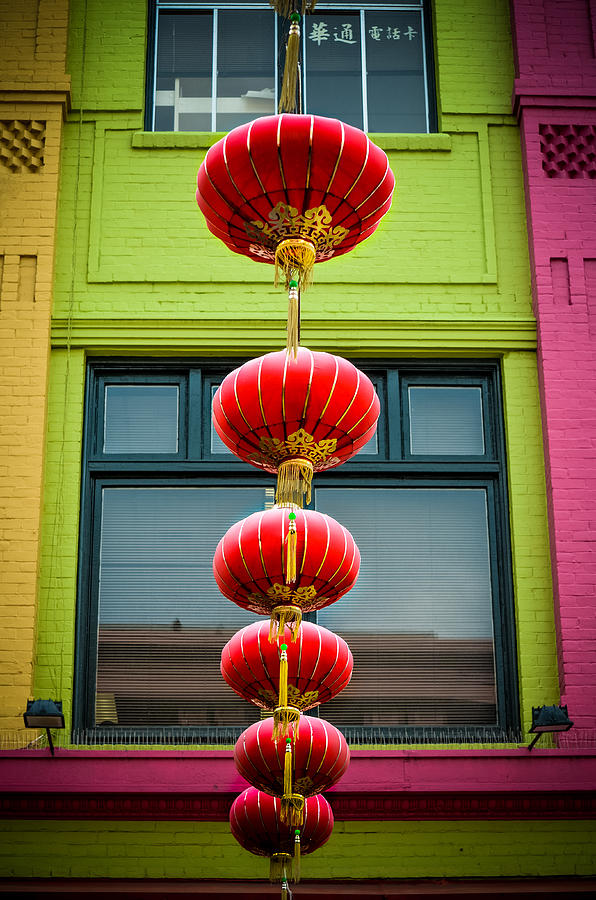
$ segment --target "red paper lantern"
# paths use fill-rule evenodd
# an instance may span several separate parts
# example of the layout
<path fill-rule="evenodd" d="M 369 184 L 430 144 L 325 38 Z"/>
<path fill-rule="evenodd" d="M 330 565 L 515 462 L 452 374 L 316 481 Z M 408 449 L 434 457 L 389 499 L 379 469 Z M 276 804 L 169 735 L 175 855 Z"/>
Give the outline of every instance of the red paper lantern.
<path fill-rule="evenodd" d="M 240 845 L 253 854 L 271 857 L 271 871 L 270 876 L 272 881 L 290 877 L 289 866 L 293 868 L 293 880 L 298 880 L 300 855 L 312 853 L 326 843 L 332 833 L 334 820 L 330 804 L 319 794 L 305 800 L 303 823 L 297 834 L 297 830 L 281 820 L 281 800 L 250 787 L 237 797 L 232 805 L 229 816 L 231 832 Z"/>
<path fill-rule="evenodd" d="M 288 645 L 288 704 L 303 711 L 330 700 L 344 689 L 350 681 L 353 665 L 352 654 L 347 644 L 341 637 L 322 627 L 310 622 L 303 622 L 295 644 L 289 645 L 290 631 L 287 627 L 283 638 Z M 278 704 L 279 688 L 279 653 L 277 644 L 269 643 L 269 623 L 257 622 L 246 627 L 235 634 L 222 650 L 221 671 L 225 681 L 236 693 L 263 709 L 273 711 Z"/>
<path fill-rule="evenodd" d="M 390 206 L 395 182 L 386 154 L 361 131 L 338 120 L 310 115 L 285 114 L 260 118 L 234 129 L 208 151 L 198 173 L 196 198 L 210 231 L 224 242 L 229 249 L 258 261 L 279 264 L 287 274 L 297 267 L 305 276 L 314 264 L 345 253 L 373 233 Z"/>
<path fill-rule="evenodd" d="M 344 358 L 300 347 L 295 360 L 285 351 L 274 352 L 248 362 L 229 374 L 218 388 L 213 401 L 213 422 L 219 436 L 229 449 L 242 459 L 269 472 L 279 472 L 277 502 L 293 502 L 301 505 L 304 492 L 309 499 L 312 472 L 336 467 L 358 452 L 374 434 L 380 408 L 379 400 L 370 379 Z"/>
<path fill-rule="evenodd" d="M 331 724 L 322 719 L 303 715 L 300 719 L 299 726 L 294 726 L 291 742 L 292 752 L 291 792 L 306 797 L 326 790 L 341 778 L 348 766 L 350 755 L 347 743 L 342 733 Z M 287 787 L 284 783 L 286 750 L 286 739 L 273 737 L 274 719 L 268 718 L 249 726 L 240 736 L 235 746 L 234 759 L 239 773 L 253 786 L 272 795 L 283 797 L 288 795 Z"/>
<path fill-rule="evenodd" d="M 232 834 L 245 849 L 256 855 L 270 856 L 279 851 L 294 855 L 295 830 L 280 820 L 280 799 L 260 791 L 253 787 L 249 787 L 235 799 L 230 810 L 230 823 Z M 308 798 L 305 803 L 303 826 L 300 830 L 300 841 L 301 853 L 312 853 L 326 842 L 332 833 L 334 823 L 333 814 L 330 806 L 323 796 L 318 794 Z"/>
<path fill-rule="evenodd" d="M 275 507 L 269 510 L 255 513 L 233 525 L 219 542 L 214 556 L 213 569 L 217 585 L 223 594 L 241 607 L 257 613 L 277 617 L 282 628 L 285 622 L 293 621 L 296 629 L 303 613 L 322 608 L 336 601 L 352 587 L 357 577 L 360 564 L 359 551 L 350 532 L 330 516 L 311 510 L 295 509 L 292 526 L 287 508 Z M 292 543 L 295 572 L 288 572 L 287 542 L 291 527 L 295 529 Z"/>

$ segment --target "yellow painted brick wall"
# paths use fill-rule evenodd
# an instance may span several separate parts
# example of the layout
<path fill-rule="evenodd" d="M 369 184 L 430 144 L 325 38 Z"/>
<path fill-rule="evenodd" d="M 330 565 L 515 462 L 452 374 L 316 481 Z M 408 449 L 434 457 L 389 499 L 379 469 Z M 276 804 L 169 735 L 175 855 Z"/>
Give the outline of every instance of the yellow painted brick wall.
<path fill-rule="evenodd" d="M 65 72 L 68 0 L 0 0 L 0 235 L 0 728 L 21 728 L 26 699 L 30 695 L 33 666 L 46 405 L 56 213 L 61 135 L 69 88 Z"/>

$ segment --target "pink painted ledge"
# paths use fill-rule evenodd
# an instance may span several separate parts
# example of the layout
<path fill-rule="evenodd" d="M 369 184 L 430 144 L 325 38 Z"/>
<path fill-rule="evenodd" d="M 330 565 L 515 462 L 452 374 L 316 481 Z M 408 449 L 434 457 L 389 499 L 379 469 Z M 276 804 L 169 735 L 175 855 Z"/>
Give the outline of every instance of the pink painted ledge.
<path fill-rule="evenodd" d="M 596 818 L 596 751 L 520 749 L 505 750 L 352 751 L 351 764 L 341 781 L 326 793 L 337 819 L 528 818 Z M 232 800 L 248 785 L 235 770 L 232 751 L 86 751 L 57 749 L 53 759 L 47 749 L 0 752 L 0 816 L 85 818 L 226 820 Z"/>

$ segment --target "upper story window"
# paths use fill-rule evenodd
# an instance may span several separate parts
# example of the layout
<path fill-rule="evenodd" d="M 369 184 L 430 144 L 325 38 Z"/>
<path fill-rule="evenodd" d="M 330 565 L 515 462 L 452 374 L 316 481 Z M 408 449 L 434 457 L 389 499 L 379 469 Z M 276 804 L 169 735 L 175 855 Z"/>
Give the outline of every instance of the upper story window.
<path fill-rule="evenodd" d="M 177 0 L 156 0 L 148 69 L 147 129 L 159 131 L 201 131 L 226 132 L 259 116 L 275 114 L 277 110 L 288 22 L 277 16 L 267 2 L 181 2 Z M 314 13 L 307 15 L 302 22 L 301 83 L 302 112 L 338 118 L 367 132 L 428 133 L 436 127 L 428 5 L 422 0 L 407 2 L 364 3 L 353 0 L 319 0 Z"/>

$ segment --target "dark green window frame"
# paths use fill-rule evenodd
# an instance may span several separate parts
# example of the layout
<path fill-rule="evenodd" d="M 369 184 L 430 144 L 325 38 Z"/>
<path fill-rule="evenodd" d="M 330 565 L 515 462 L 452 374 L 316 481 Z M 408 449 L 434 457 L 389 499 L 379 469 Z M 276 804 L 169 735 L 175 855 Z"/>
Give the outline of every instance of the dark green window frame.
<path fill-rule="evenodd" d="M 384 94 L 372 85 L 374 77 L 395 77 L 399 72 L 384 60 L 376 73 L 370 60 L 366 61 L 366 44 L 381 46 L 387 42 L 386 25 L 376 30 L 383 32 L 380 44 L 364 39 L 365 48 L 359 45 L 355 48 L 358 68 L 356 95 L 362 94 L 360 108 L 362 122 L 348 122 L 369 132 L 406 132 L 431 133 L 437 131 L 436 80 L 434 70 L 433 28 L 430 0 L 408 0 L 404 3 L 393 0 L 319 0 L 315 12 L 306 16 L 302 24 L 302 79 L 301 92 L 304 112 L 326 115 L 350 121 L 347 111 L 337 104 L 337 95 L 333 95 L 333 110 L 309 108 L 309 73 L 308 46 L 317 46 L 307 39 L 313 23 L 327 17 L 330 30 L 325 43 L 318 42 L 319 48 L 341 48 L 343 44 L 336 33 L 342 22 L 341 12 L 359 21 L 358 27 L 365 35 L 374 25 L 374 14 L 413 14 L 416 27 L 420 29 L 416 34 L 421 43 L 421 68 L 403 70 L 400 74 L 407 77 L 422 77 L 422 92 L 414 111 L 416 117 L 424 122 L 424 128 L 401 127 L 397 128 L 379 127 L 378 111 L 373 110 L 373 99 Z M 253 113 L 252 118 L 276 112 L 283 74 L 284 47 L 287 40 L 289 23 L 275 14 L 266 1 L 238 0 L 228 4 L 225 0 L 148 0 L 147 53 L 145 103 L 145 130 L 150 131 L 188 131 L 182 124 L 182 115 L 173 111 L 180 103 L 184 104 L 182 80 L 212 80 L 212 85 L 218 82 L 221 66 L 218 54 L 218 39 L 208 40 L 210 51 L 183 54 L 184 62 L 181 69 L 160 78 L 160 16 L 187 16 L 195 14 L 210 18 L 215 34 L 219 33 L 215 16 L 219 11 L 243 13 L 251 10 L 271 16 L 274 23 L 272 39 L 271 59 L 267 58 L 267 71 L 258 73 L 266 76 L 274 86 L 274 96 L 267 107 Z M 217 108 L 218 86 L 214 96 L 203 96 L 201 107 L 209 100 L 212 110 L 200 113 L 201 127 L 191 127 L 193 131 L 226 132 L 240 122 L 228 124 Z M 345 96 L 353 94 L 354 73 L 342 69 L 325 72 L 335 85 L 343 76 L 351 81 Z M 421 86 L 409 83 L 396 92 L 408 97 Z M 388 45 L 399 47 L 408 43 L 407 32 L 398 40 L 390 40 Z M 165 107 L 159 101 L 163 91 L 173 96 Z M 170 78 L 176 81 L 176 88 L 171 84 L 163 85 Z M 396 94 L 395 84 L 384 89 Z M 165 108 L 168 113 L 163 120 Z"/>
<path fill-rule="evenodd" d="M 378 454 L 362 454 L 340 468 L 316 475 L 314 488 L 483 488 L 487 496 L 491 585 L 492 589 L 497 707 L 497 724 L 478 727 L 344 726 L 337 722 L 351 742 L 366 743 L 413 741 L 494 741 L 511 739 L 520 730 L 504 431 L 499 362 L 482 360 L 400 360 L 356 362 L 375 381 L 381 400 Z M 210 403 L 212 387 L 243 359 L 165 361 L 125 360 L 92 360 L 88 367 L 82 489 L 75 691 L 73 725 L 78 740 L 123 741 L 131 728 L 95 726 L 95 668 L 98 626 L 98 569 L 100 526 L 99 493 L 103 487 L 126 486 L 176 487 L 183 486 L 273 487 L 274 479 L 246 465 L 229 453 L 211 453 Z M 98 438 L 103 426 L 103 395 L 108 384 L 174 384 L 180 385 L 180 441 L 178 454 L 105 454 Z M 405 436 L 408 386 L 423 384 L 427 386 L 478 386 L 482 393 L 484 442 L 484 455 L 446 457 L 410 455 Z M 220 744 L 233 742 L 244 727 L 171 727 L 148 725 L 134 728 L 135 740 L 177 741 Z"/>

